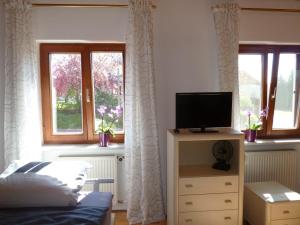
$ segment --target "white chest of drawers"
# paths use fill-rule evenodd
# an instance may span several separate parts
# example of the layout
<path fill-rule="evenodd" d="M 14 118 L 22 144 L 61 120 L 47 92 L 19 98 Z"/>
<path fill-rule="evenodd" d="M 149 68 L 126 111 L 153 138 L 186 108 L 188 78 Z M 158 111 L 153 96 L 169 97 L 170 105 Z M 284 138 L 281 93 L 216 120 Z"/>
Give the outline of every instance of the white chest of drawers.
<path fill-rule="evenodd" d="M 243 185 L 243 176 L 244 172 L 243 167 L 244 158 L 243 141 L 243 135 L 239 133 L 229 132 L 223 132 L 211 134 L 192 134 L 187 131 L 175 135 L 172 131 L 168 131 L 168 179 L 167 183 L 168 207 L 167 205 L 168 213 L 167 217 L 168 225 L 242 225 Z M 212 166 L 215 160 L 212 154 L 212 148 L 215 142 L 225 140 L 231 142 L 234 149 L 234 156 L 231 162 L 231 169 L 228 171 L 224 171 L 212 169 Z"/>
<path fill-rule="evenodd" d="M 189 178 L 189 182 L 186 189 L 191 189 L 191 191 L 179 189 L 178 201 L 179 221 L 178 225 L 197 225 L 201 224 L 206 225 L 210 224 L 213 225 L 238 225 L 238 216 L 239 202 L 238 183 L 233 182 L 238 180 L 238 176 L 216 176 L 214 177 L 207 177 Z M 184 178 L 179 178 L 179 183 L 182 183 Z M 208 179 L 210 182 L 206 183 Z M 214 185 L 218 183 L 218 186 Z"/>
<path fill-rule="evenodd" d="M 245 190 L 244 211 L 245 219 L 252 225 L 300 225 L 300 196 L 299 194 L 276 182 L 258 182 L 256 183 L 250 183 L 245 185 Z"/>

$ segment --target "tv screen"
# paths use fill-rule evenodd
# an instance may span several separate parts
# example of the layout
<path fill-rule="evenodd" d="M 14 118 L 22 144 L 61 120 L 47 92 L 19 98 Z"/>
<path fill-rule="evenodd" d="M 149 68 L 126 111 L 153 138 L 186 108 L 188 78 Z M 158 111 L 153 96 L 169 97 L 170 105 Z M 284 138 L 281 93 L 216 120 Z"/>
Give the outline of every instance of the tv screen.
<path fill-rule="evenodd" d="M 176 129 L 187 128 L 196 130 L 200 128 L 203 132 L 206 128 L 215 127 L 231 127 L 232 105 L 232 92 L 205 92 L 203 93 L 176 93 Z"/>

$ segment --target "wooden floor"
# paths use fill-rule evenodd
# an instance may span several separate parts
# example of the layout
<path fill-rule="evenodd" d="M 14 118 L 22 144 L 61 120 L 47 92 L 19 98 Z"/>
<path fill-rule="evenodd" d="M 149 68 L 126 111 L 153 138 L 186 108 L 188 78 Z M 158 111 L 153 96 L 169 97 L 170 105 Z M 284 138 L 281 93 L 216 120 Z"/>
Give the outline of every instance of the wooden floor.
<path fill-rule="evenodd" d="M 129 224 L 126 218 L 126 212 L 124 211 L 120 212 L 115 212 L 115 225 L 129 225 Z M 152 224 L 159 225 L 167 225 L 167 222 L 165 221 L 161 221 L 163 222 L 154 223 Z M 244 225 L 249 225 L 246 223 L 244 223 Z"/>
<path fill-rule="evenodd" d="M 124 211 L 120 212 L 115 212 L 115 225 L 129 225 L 129 224 L 126 217 L 126 212 Z M 166 221 L 162 221 L 164 222 L 153 223 L 153 225 L 155 224 L 156 225 L 167 225 L 167 222 Z"/>

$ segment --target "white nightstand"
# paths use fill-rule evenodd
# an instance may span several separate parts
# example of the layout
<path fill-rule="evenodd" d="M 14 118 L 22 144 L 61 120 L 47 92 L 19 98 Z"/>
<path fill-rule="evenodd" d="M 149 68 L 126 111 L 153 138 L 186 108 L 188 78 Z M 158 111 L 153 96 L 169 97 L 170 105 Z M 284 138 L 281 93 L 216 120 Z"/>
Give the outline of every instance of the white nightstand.
<path fill-rule="evenodd" d="M 276 182 L 258 182 L 256 183 L 249 183 L 245 185 L 244 192 L 244 218 L 252 225 L 300 225 L 300 194 L 299 194 L 280 184 Z"/>

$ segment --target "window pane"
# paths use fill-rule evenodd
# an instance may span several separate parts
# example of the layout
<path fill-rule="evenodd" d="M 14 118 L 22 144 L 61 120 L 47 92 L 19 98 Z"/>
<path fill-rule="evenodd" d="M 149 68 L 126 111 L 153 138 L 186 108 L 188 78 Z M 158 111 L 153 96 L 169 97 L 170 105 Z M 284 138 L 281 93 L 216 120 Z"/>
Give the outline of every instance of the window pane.
<path fill-rule="evenodd" d="M 295 95 L 296 91 L 296 60 L 297 54 L 280 54 L 279 63 L 277 83 L 277 89 L 274 114 L 273 123 L 273 129 L 292 129 L 296 127 L 296 107 L 295 109 L 296 97 Z"/>
<path fill-rule="evenodd" d="M 103 123 L 103 128 L 108 128 L 112 125 L 112 129 L 117 133 L 123 131 L 123 77 L 123 52 L 92 52 L 92 71 L 94 94 L 94 114 L 95 116 L 94 121 L 96 131 L 99 127 L 99 125 Z M 101 107 L 104 113 L 98 112 Z"/>
<path fill-rule="evenodd" d="M 241 129 L 246 129 L 248 125 L 247 113 L 245 112 L 249 111 L 258 116 L 261 109 L 262 83 L 261 84 L 262 76 L 262 55 L 256 54 L 239 54 L 239 80 L 240 102 L 240 109 Z"/>
<path fill-rule="evenodd" d="M 81 56 L 80 54 L 58 53 L 50 54 L 50 68 L 52 103 L 52 118 L 53 134 L 68 134 L 81 133 L 83 132 L 82 125 L 82 87 Z"/>

